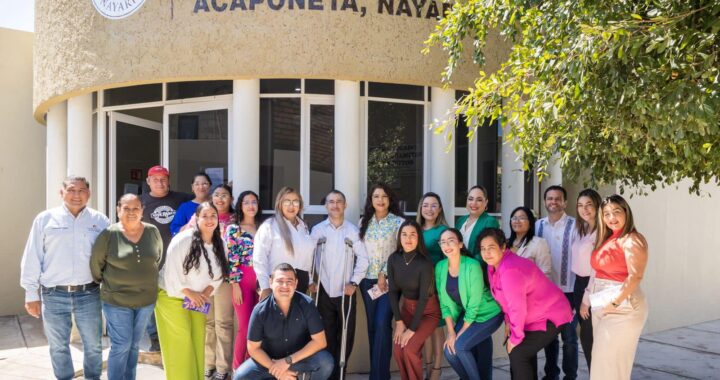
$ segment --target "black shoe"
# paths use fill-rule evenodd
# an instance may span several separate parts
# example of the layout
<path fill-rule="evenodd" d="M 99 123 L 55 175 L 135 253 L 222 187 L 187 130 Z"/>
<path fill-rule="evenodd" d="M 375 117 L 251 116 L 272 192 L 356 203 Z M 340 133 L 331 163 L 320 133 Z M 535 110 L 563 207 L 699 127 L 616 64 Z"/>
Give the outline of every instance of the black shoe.
<path fill-rule="evenodd" d="M 206 369 L 204 373 L 205 378 L 208 379 L 213 379 L 213 378 L 216 373 L 216 369 L 212 368 L 214 369 Z"/>
<path fill-rule="evenodd" d="M 161 350 L 160 343 L 158 339 L 151 339 L 151 344 L 149 349 L 148 352 L 160 352 Z"/>
<path fill-rule="evenodd" d="M 212 380 L 227 380 L 228 374 L 224 373 L 216 372 L 212 378 Z"/>

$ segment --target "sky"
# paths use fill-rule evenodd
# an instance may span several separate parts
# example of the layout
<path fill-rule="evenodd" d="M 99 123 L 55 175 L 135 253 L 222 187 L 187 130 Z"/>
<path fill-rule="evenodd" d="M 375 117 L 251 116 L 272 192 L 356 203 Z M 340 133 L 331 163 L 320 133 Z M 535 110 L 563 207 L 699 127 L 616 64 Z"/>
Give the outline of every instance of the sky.
<path fill-rule="evenodd" d="M 35 0 L 0 0 L 0 27 L 33 32 L 34 30 L 34 6 Z"/>

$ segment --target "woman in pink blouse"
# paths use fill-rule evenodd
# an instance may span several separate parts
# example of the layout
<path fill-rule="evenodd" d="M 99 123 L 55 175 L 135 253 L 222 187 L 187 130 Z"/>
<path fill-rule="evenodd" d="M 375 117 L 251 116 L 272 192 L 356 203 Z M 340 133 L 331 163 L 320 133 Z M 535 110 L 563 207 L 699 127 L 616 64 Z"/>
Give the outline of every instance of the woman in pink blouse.
<path fill-rule="evenodd" d="M 234 370 L 247 359 L 247 333 L 249 320 L 252 310 L 258 301 L 257 280 L 252 261 L 254 236 L 260 223 L 259 200 L 258 195 L 252 191 L 244 191 L 239 196 L 235 208 L 236 212 L 235 217 L 237 224 L 228 225 L 224 236 L 227 247 L 229 270 L 228 280 L 232 286 L 232 302 L 238 321 L 238 328 L 235 340 L 232 366 Z"/>
<path fill-rule="evenodd" d="M 502 230 L 495 228 L 488 228 L 481 232 L 477 240 L 482 258 L 488 265 L 488 273 L 491 292 L 505 314 L 507 349 L 510 359 L 512 379 L 537 379 L 536 354 L 555 338 L 564 325 L 572 321 L 573 315 L 569 302 L 564 294 L 532 261 L 518 256 L 507 248 L 507 240 Z"/>

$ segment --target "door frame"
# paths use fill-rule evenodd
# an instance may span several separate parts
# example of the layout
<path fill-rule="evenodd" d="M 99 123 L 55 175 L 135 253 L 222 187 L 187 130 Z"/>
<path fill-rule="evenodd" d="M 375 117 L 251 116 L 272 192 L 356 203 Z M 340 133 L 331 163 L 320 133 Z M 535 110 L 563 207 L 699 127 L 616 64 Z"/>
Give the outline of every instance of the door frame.
<path fill-rule="evenodd" d="M 110 200 L 117 199 L 116 189 L 117 187 L 117 131 L 117 122 L 121 122 L 144 128 L 155 130 L 160 133 L 160 157 L 163 157 L 163 148 L 164 132 L 161 123 L 129 115 L 116 111 L 108 111 L 109 129 L 109 144 L 108 148 L 109 152 L 108 156 L 109 162 L 109 184 L 108 195 Z M 109 203 L 107 213 L 111 221 L 115 221 L 116 217 L 116 211 L 112 204 Z"/>

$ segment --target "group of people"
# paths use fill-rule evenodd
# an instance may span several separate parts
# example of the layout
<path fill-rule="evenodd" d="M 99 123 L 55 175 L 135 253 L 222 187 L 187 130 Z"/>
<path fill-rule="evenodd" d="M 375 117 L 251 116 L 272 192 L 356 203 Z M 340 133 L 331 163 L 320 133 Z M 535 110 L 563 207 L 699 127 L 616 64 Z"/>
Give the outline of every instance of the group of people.
<path fill-rule="evenodd" d="M 488 214 L 488 192 L 480 185 L 468 190 L 467 215 L 459 218 L 454 229 L 447 224 L 440 195 L 430 192 L 421 197 L 415 219 L 405 219 L 392 188 L 382 183 L 370 187 L 358 226 L 345 219 L 346 199 L 342 191 L 332 190 L 323 200 L 328 218 L 310 229 L 301 218 L 303 199 L 298 191 L 284 186 L 275 197 L 275 214 L 262 222 L 257 193 L 242 191 L 235 202 L 229 185 L 213 187 L 209 177 L 201 172 L 192 181 L 193 196 L 169 190 L 169 170 L 159 165 L 148 170 L 148 194 L 125 194 L 117 201 L 117 224 L 87 206 L 91 186 L 84 177 L 68 176 L 61 186 L 62 206 L 46 210 L 35 218 L 23 256 L 21 282 L 26 291 L 26 309 L 32 316 L 43 317 L 55 377 L 65 380 L 75 375 L 69 351 L 70 326 L 73 315 L 83 343 L 85 379 L 99 379 L 102 367 L 101 331 L 103 313 L 111 345 L 108 366 L 108 379 L 134 379 L 140 342 L 147 331 L 153 350 L 160 350 L 167 379 L 255 379 L 342 378 L 354 344 L 358 290 L 366 310 L 371 380 L 390 380 L 390 360 L 394 357 L 402 379 L 439 379 L 443 356 L 461 379 L 492 379 L 493 333 L 505 324 L 505 343 L 514 379 L 534 379 L 538 376 L 537 353 L 546 350 L 545 378 L 559 379 L 560 339 L 564 378 L 576 378 L 578 363 L 578 323 L 583 351 L 593 379 L 629 379 L 640 333 L 647 317 L 647 306 L 639 286 L 647 260 L 647 242 L 636 230 L 628 203 L 616 194 L 603 200 L 595 190 L 586 189 L 577 197 L 577 219 L 566 214 L 567 192 L 560 186 L 550 186 L 543 195 L 548 216 L 537 221 L 531 209 L 520 206 L 511 213 L 509 238 L 504 235 L 496 218 Z"/>

